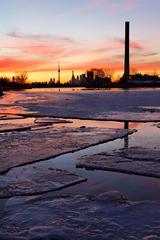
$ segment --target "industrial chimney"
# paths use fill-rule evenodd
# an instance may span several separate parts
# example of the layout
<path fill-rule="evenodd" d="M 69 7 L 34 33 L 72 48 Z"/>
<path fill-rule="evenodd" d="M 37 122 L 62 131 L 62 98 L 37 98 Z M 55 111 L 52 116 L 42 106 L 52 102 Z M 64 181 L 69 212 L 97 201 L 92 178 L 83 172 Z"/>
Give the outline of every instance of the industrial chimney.
<path fill-rule="evenodd" d="M 129 22 L 125 22 L 125 55 L 124 70 L 124 77 L 127 84 L 129 79 L 130 73 L 130 24 Z"/>

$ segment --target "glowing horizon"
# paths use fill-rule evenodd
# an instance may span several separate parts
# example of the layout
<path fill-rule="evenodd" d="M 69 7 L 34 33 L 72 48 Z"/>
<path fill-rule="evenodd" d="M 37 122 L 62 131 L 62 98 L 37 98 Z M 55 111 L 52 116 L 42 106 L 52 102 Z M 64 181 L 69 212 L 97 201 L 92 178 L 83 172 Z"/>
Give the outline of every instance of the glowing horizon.
<path fill-rule="evenodd" d="M 76 76 L 91 68 L 101 68 L 110 69 L 115 72 L 115 80 L 123 71 L 124 45 L 124 22 L 127 20 L 131 22 L 131 70 L 134 69 L 139 72 L 151 72 L 156 71 L 160 74 L 160 63 L 159 59 L 160 53 L 159 39 L 160 35 L 158 31 L 159 23 L 159 12 L 160 2 L 156 0 L 151 1 L 147 0 L 120 0 L 117 4 L 117 0 L 113 0 L 112 3 L 108 0 L 77 0 L 76 2 L 72 0 L 68 3 L 67 0 L 56 1 L 46 0 L 45 2 L 41 0 L 37 1 L 27 0 L 8 0 L 4 1 L 0 0 L 1 6 L 0 10 L 2 22 L 2 27 L 0 31 L 0 76 L 12 76 L 16 72 L 27 71 L 30 81 L 47 81 L 51 78 L 57 79 L 57 65 L 61 62 L 62 74 L 61 72 L 63 82 L 71 79 L 71 71 L 75 70 Z"/>

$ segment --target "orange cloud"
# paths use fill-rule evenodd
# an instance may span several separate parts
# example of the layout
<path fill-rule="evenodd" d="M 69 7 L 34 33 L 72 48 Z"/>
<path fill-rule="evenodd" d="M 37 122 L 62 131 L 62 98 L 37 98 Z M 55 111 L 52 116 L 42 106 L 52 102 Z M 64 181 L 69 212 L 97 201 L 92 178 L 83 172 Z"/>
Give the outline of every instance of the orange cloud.
<path fill-rule="evenodd" d="M 30 54 L 40 56 L 45 56 L 43 57 L 48 56 L 55 57 L 59 56 L 63 55 L 62 56 L 66 53 L 66 49 L 63 47 L 58 46 L 54 46 L 42 44 L 32 44 L 34 45 L 27 46 L 23 48 L 23 52 L 27 54 Z"/>
<path fill-rule="evenodd" d="M 45 62 L 47 61 L 33 60 L 20 60 L 9 58 L 3 58 L 5 59 L 0 59 L 0 66 L 1 72 L 10 71 L 34 71 L 41 66 L 42 66 L 47 63 Z"/>
<path fill-rule="evenodd" d="M 33 73 L 44 73 L 56 71 L 58 62 L 60 62 L 64 71 L 71 70 L 79 70 L 83 71 L 87 69 L 96 67 L 109 68 L 115 71 L 123 71 L 124 45 L 124 39 L 120 38 L 109 38 L 99 42 L 77 41 L 71 38 L 48 35 L 40 35 L 24 34 L 15 32 L 7 33 L 6 39 L 0 40 L 0 52 L 1 50 L 0 66 L 1 72 L 27 71 Z M 160 65 L 157 59 L 159 53 L 142 45 L 142 44 L 136 41 L 131 41 L 131 46 L 132 50 L 131 56 L 132 64 L 131 68 L 142 69 L 147 69 L 160 70 Z"/>

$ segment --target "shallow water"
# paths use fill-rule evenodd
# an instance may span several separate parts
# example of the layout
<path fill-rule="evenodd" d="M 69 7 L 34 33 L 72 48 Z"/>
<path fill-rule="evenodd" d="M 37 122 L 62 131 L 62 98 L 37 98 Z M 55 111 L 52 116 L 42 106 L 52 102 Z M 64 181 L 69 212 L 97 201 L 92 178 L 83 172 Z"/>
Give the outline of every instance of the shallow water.
<path fill-rule="evenodd" d="M 155 148 L 159 147 L 159 140 L 160 136 L 159 133 L 160 129 L 157 129 L 153 124 L 143 123 L 137 124 L 132 123 L 129 128 L 135 128 L 139 131 L 131 135 L 127 138 L 123 139 L 119 139 L 114 141 L 87 148 L 88 149 L 83 150 L 73 153 L 65 154 L 61 156 L 51 159 L 40 164 L 46 165 L 50 167 L 59 168 L 66 170 L 71 171 L 83 177 L 87 178 L 86 182 L 70 187 L 58 193 L 81 194 L 97 194 L 108 191 L 113 190 L 117 190 L 127 197 L 131 200 L 160 200 L 160 179 L 153 178 L 119 173 L 115 173 L 107 171 L 88 170 L 76 168 L 76 162 L 79 157 L 90 154 L 94 154 L 99 153 L 105 151 L 109 151 L 129 146 L 132 147 L 138 146 Z M 79 127 L 83 125 L 88 126 L 101 126 L 102 122 L 92 121 L 88 121 L 76 120 L 72 125 Z M 108 127 L 123 127 L 123 123 L 105 122 L 103 126 Z"/>
<path fill-rule="evenodd" d="M 76 161 L 81 157 L 85 155 L 90 155 L 108 151 L 108 152 L 126 147 L 138 147 L 155 148 L 159 148 L 160 133 L 159 135 L 160 129 L 156 127 L 154 123 L 130 123 L 129 126 L 132 129 L 137 129 L 137 132 L 123 139 L 119 139 L 109 142 L 90 147 L 76 152 L 62 155 L 58 157 L 36 163 L 38 165 L 62 169 L 67 170 L 88 179 L 86 182 L 67 188 L 57 192 L 50 193 L 51 195 L 60 194 L 97 194 L 113 190 L 118 190 L 124 195 L 131 200 L 160 200 L 160 179 L 153 178 L 126 174 L 124 173 L 117 173 L 106 171 L 88 170 L 84 169 L 76 168 Z M 78 120 L 68 119 L 73 123 L 62 124 L 58 124 L 58 126 L 73 127 L 79 127 L 83 126 L 90 127 L 118 128 L 123 128 L 125 123 L 93 121 L 89 120 L 86 121 L 82 120 Z M 24 120 L 9 120 L 8 123 L 11 122 L 29 122 L 34 120 L 29 118 Z M 3 209 L 3 201 L 1 205 Z M 1 121 L 5 123 L 2 119 Z"/>

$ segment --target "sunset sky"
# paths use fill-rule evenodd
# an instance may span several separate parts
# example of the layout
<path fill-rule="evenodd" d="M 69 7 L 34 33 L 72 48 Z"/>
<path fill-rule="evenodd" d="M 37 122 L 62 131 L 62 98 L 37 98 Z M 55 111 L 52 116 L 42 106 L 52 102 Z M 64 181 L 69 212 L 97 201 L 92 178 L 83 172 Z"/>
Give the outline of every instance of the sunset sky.
<path fill-rule="evenodd" d="M 124 21 L 131 21 L 131 68 L 147 72 L 150 71 L 160 70 L 160 30 L 159 26 L 160 20 L 160 0 L 0 0 L 0 73 L 1 76 L 11 76 L 16 72 L 27 71 L 29 75 L 29 80 L 45 81 L 53 77 L 57 78 L 57 74 L 56 70 L 59 62 L 63 70 L 62 75 L 62 81 L 68 80 L 71 76 L 71 70 L 75 70 L 75 74 L 79 74 L 87 69 L 94 67 L 100 67 L 109 68 L 115 71 L 118 75 L 123 68 L 124 38 Z"/>

